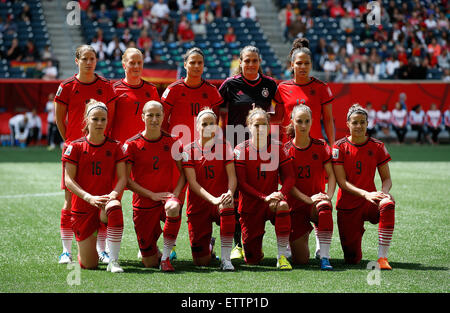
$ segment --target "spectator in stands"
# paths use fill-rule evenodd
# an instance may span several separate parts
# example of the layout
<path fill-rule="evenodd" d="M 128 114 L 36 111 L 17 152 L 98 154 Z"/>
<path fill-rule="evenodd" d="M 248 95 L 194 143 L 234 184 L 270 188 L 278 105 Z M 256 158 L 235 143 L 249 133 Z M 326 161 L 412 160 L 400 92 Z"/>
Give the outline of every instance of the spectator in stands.
<path fill-rule="evenodd" d="M 205 36 L 207 33 L 206 25 L 201 22 L 200 18 L 198 18 L 192 26 L 192 30 L 193 30 L 195 36 Z M 226 34 L 224 37 L 225 42 L 226 41 L 225 38 Z"/>
<path fill-rule="evenodd" d="M 29 5 L 25 2 L 23 5 L 22 11 L 20 14 L 20 20 L 26 22 L 26 23 L 30 23 L 32 19 L 32 15 L 31 10 Z"/>
<path fill-rule="evenodd" d="M 307 31 L 307 26 L 302 16 L 300 15 L 296 15 L 294 20 L 289 27 L 288 32 L 289 30 L 288 38 L 292 39 L 299 38 L 303 38 Z"/>
<path fill-rule="evenodd" d="M 240 11 L 240 17 L 245 19 L 246 18 L 256 21 L 257 19 L 257 13 L 255 8 L 251 1 L 247 0 L 245 3 L 245 5 L 243 5 Z"/>
<path fill-rule="evenodd" d="M 145 42 L 143 47 L 141 50 L 141 51 L 143 55 L 143 59 L 144 65 L 148 65 L 148 64 L 152 63 L 153 59 L 153 55 L 151 42 L 147 42 L 149 41 Z"/>
<path fill-rule="evenodd" d="M 386 73 L 389 79 L 390 78 L 394 78 L 394 77 L 396 70 L 400 68 L 400 62 L 392 57 L 392 55 L 389 55 L 386 61 Z"/>
<path fill-rule="evenodd" d="M 11 146 L 19 146 L 23 148 L 26 147 L 27 137 L 28 139 L 29 130 L 28 117 L 24 114 L 18 114 L 14 116 L 9 120 Z"/>
<path fill-rule="evenodd" d="M 22 54 L 21 50 L 19 46 L 19 42 L 17 38 L 13 38 L 11 42 L 11 46 L 7 50 L 5 58 L 10 61 L 21 61 L 22 59 Z"/>
<path fill-rule="evenodd" d="M 447 69 L 444 69 L 443 77 L 443 81 L 446 82 L 450 82 L 450 70 L 449 68 L 445 68 Z"/>
<path fill-rule="evenodd" d="M 444 117 L 444 124 L 445 128 L 447 131 L 450 137 L 450 104 L 449 104 L 447 109 L 444 113 L 443 115 Z"/>
<path fill-rule="evenodd" d="M 41 139 L 42 135 L 42 121 L 35 108 L 33 108 L 31 112 L 27 112 L 26 114 L 28 121 L 29 132 L 28 135 L 26 143 L 28 147 L 31 144 L 38 144 Z"/>
<path fill-rule="evenodd" d="M 114 25 L 117 30 L 117 28 L 119 29 L 126 28 L 128 27 L 128 23 L 126 17 L 125 19 L 124 11 L 123 9 L 119 9 L 117 12 L 117 16 L 114 22 Z"/>
<path fill-rule="evenodd" d="M 178 39 L 181 43 L 188 42 L 194 40 L 195 36 L 195 35 L 191 27 L 189 22 L 186 23 L 186 28 L 185 28 L 178 32 Z"/>
<path fill-rule="evenodd" d="M 236 39 L 236 34 L 234 32 L 234 28 L 231 26 L 230 26 L 227 28 L 227 32 L 224 36 L 224 40 L 226 43 L 230 43 L 235 42 L 237 38 Z"/>
<path fill-rule="evenodd" d="M 99 61 L 103 61 L 107 59 L 107 49 L 108 51 L 106 44 L 102 41 L 97 38 L 99 37 L 94 37 L 90 45 L 93 47 L 96 52 Z"/>
<path fill-rule="evenodd" d="M 55 94 L 51 92 L 48 96 L 48 100 L 45 107 L 45 111 L 47 112 L 47 123 L 48 127 L 47 134 L 47 139 L 48 149 L 51 150 L 55 149 L 56 146 L 59 146 L 62 141 L 57 128 L 55 120 L 55 113 L 54 100 Z"/>
<path fill-rule="evenodd" d="M 181 14 L 185 14 L 189 12 L 192 8 L 192 0 L 177 0 L 178 7 L 179 11 Z"/>
<path fill-rule="evenodd" d="M 333 1 L 328 1 L 329 13 L 330 16 L 334 18 L 342 17 L 344 16 L 346 12 L 345 11 L 341 5 L 339 0 L 335 0 Z"/>
<path fill-rule="evenodd" d="M 340 19 L 339 24 L 340 29 L 347 34 L 352 34 L 354 31 L 355 26 L 354 25 L 354 20 L 350 15 L 348 12 L 345 12 L 344 16 Z"/>
<path fill-rule="evenodd" d="M 352 56 L 355 50 L 354 47 L 351 36 L 347 36 L 345 45 L 346 51 L 348 56 Z"/>
<path fill-rule="evenodd" d="M 96 15 L 97 15 L 97 22 L 100 23 L 106 24 L 110 22 L 111 22 L 111 15 L 107 8 L 106 4 L 105 3 L 101 3 L 100 5 L 100 9 Z"/>
<path fill-rule="evenodd" d="M 368 121 L 367 134 L 371 137 L 373 137 L 376 133 L 377 132 L 376 125 L 376 111 L 374 110 L 371 102 L 367 102 L 366 104 L 366 108 L 368 115 Z"/>
<path fill-rule="evenodd" d="M 55 54 L 53 53 L 50 45 L 45 45 L 44 49 L 41 52 L 41 54 L 40 59 L 43 61 L 51 60 L 56 64 L 58 64 L 58 61 Z"/>
<path fill-rule="evenodd" d="M 129 28 L 125 28 L 123 34 L 121 38 L 121 41 L 126 45 L 128 45 L 129 42 L 132 41 L 132 36 Z"/>
<path fill-rule="evenodd" d="M 438 108 L 437 110 L 437 106 L 434 102 L 430 105 L 430 109 L 426 112 L 426 124 L 428 132 L 428 137 L 431 132 L 431 143 L 434 144 L 438 144 L 438 136 L 441 130 L 442 118 L 441 112 Z"/>
<path fill-rule="evenodd" d="M 115 11 L 122 10 L 124 7 L 124 5 L 122 0 L 112 0 L 108 1 L 104 1 L 108 3 L 108 8 L 111 10 L 117 10 Z"/>
<path fill-rule="evenodd" d="M 133 29 L 141 29 L 143 26 L 143 18 L 139 15 L 139 11 L 137 10 L 133 10 L 132 15 L 128 20 L 128 28 Z"/>
<path fill-rule="evenodd" d="M 438 29 L 443 30 L 445 30 L 444 31 L 449 29 L 449 19 L 445 16 L 444 12 L 440 12 L 439 15 L 438 22 L 437 20 L 437 25 Z"/>
<path fill-rule="evenodd" d="M 40 57 L 39 52 L 36 47 L 33 41 L 29 39 L 28 41 L 27 39 L 26 45 L 24 48 L 22 55 L 22 61 L 25 62 L 35 62 L 40 60 Z"/>
<path fill-rule="evenodd" d="M 330 81 L 331 79 L 336 73 L 339 66 L 339 62 L 336 59 L 336 57 L 334 53 L 331 49 L 329 49 L 328 56 L 324 63 L 323 68 L 323 69 L 325 73 L 325 81 Z"/>
<path fill-rule="evenodd" d="M 374 66 L 375 70 L 375 74 L 380 78 L 382 79 L 387 77 L 386 67 L 386 63 L 384 60 L 383 61 L 379 55 L 376 59 Z"/>
<path fill-rule="evenodd" d="M 230 0 L 228 4 L 228 6 L 224 7 L 223 11 L 223 15 L 224 17 L 235 18 L 239 15 L 237 9 L 237 8 L 235 0 Z"/>
<path fill-rule="evenodd" d="M 378 76 L 375 72 L 375 70 L 374 66 L 370 65 L 368 69 L 368 71 L 365 75 L 365 81 L 370 82 L 374 82 L 379 81 L 379 77 Z"/>
<path fill-rule="evenodd" d="M 280 10 L 279 14 L 278 15 L 278 20 L 280 21 L 284 36 L 285 42 L 292 40 L 292 38 L 290 35 L 290 29 L 292 25 L 296 19 L 296 15 L 292 8 L 292 5 L 289 1 L 284 8 Z M 295 34 L 294 38 L 298 37 Z"/>
<path fill-rule="evenodd" d="M 214 16 L 213 14 L 207 6 L 205 9 L 199 12 L 199 18 L 202 24 L 209 24 L 214 21 Z"/>
<path fill-rule="evenodd" d="M 152 44 L 152 40 L 149 35 L 148 37 L 147 29 L 143 28 L 141 31 L 140 35 L 137 41 L 137 47 L 142 50 L 143 49 L 145 44 L 150 43 L 151 46 Z"/>
<path fill-rule="evenodd" d="M 58 77 L 58 70 L 56 66 L 54 65 L 52 60 L 47 60 L 47 61 L 42 63 L 43 65 L 42 69 L 41 70 L 43 76 L 41 78 L 44 80 L 56 80 Z"/>
<path fill-rule="evenodd" d="M 391 129 L 392 119 L 392 115 L 391 111 L 388 110 L 388 106 L 385 104 L 383 104 L 380 111 L 377 111 L 376 120 L 376 126 L 378 130 L 382 132 L 385 136 L 389 136 Z"/>
<path fill-rule="evenodd" d="M 445 48 L 441 51 L 443 52 L 439 55 L 437 59 L 439 67 L 442 69 L 446 69 L 450 68 L 450 53 L 449 53 L 447 48 Z"/>
<path fill-rule="evenodd" d="M 181 20 L 185 16 L 189 22 L 190 21 L 192 23 L 196 21 L 199 17 L 198 10 L 199 9 L 193 8 L 185 15 L 181 15 Z"/>
<path fill-rule="evenodd" d="M 151 15 L 159 19 L 164 19 L 170 12 L 168 5 L 163 1 L 165 0 L 158 0 L 153 6 L 151 11 Z"/>
<path fill-rule="evenodd" d="M 364 82 L 364 77 L 361 73 L 358 64 L 354 64 L 353 69 L 352 67 L 352 72 L 349 76 L 348 80 L 351 82 Z"/>
<path fill-rule="evenodd" d="M 422 109 L 421 105 L 417 103 L 410 112 L 409 117 L 409 121 L 412 130 L 417 131 L 417 134 L 416 143 L 423 143 L 424 128 L 425 122 L 425 113 Z"/>
<path fill-rule="evenodd" d="M 121 55 L 124 51 L 125 53 L 126 48 L 125 44 L 121 41 L 119 39 L 117 36 L 118 35 L 115 35 L 108 45 L 107 50 L 107 52 L 109 59 L 112 59 L 114 55 L 116 55 L 117 50 Z"/>
<path fill-rule="evenodd" d="M 235 54 L 233 54 L 232 59 L 230 63 L 229 76 L 233 76 L 238 74 L 239 70 L 240 62 L 239 55 Z"/>
<path fill-rule="evenodd" d="M 6 22 L 3 27 L 3 35 L 9 35 L 14 36 L 17 34 L 18 28 L 17 24 L 14 21 L 14 16 L 13 14 L 9 14 L 6 18 Z"/>
<path fill-rule="evenodd" d="M 403 105 L 399 102 L 396 102 L 395 107 L 392 111 L 392 127 L 395 132 L 397 136 L 398 142 L 400 144 L 404 143 L 404 139 L 407 131 L 408 113 L 406 109 L 401 106 Z"/>

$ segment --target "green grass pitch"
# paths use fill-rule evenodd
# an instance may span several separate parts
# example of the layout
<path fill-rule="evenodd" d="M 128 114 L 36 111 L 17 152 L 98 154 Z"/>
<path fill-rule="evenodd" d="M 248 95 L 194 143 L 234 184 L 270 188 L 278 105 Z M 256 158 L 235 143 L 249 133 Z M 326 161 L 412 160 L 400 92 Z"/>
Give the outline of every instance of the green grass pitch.
<path fill-rule="evenodd" d="M 335 222 L 331 253 L 332 272 L 322 272 L 313 256 L 315 244 L 314 235 L 310 236 L 311 261 L 307 266 L 294 266 L 293 271 L 281 272 L 276 270 L 276 241 L 273 227 L 268 221 L 263 246 L 265 258 L 261 266 L 247 266 L 242 261 L 234 262 L 237 271 L 230 273 L 221 273 L 218 262 L 208 267 L 196 267 L 192 263 L 187 231 L 186 216 L 183 215 L 182 224 L 177 242 L 178 259 L 173 262 L 177 272 L 170 274 L 165 274 L 156 269 L 145 269 L 136 258 L 138 249 L 132 221 L 131 193 L 126 191 L 123 200 L 123 207 L 125 227 L 120 257 L 125 274 L 113 274 L 106 272 L 106 266 L 102 265 L 96 270 L 77 272 L 76 267 L 58 264 L 57 259 L 62 250 L 59 232 L 60 212 L 64 194 L 59 188 L 61 170 L 60 151 L 49 152 L 43 148 L 30 148 L 26 150 L 0 147 L 0 293 L 68 293 L 115 292 L 139 293 L 144 292 L 173 293 L 183 292 L 204 293 L 393 293 L 449 293 L 449 255 L 450 198 L 450 146 L 387 146 L 393 159 L 390 165 L 393 183 L 392 193 L 397 200 L 395 230 L 389 256 L 393 271 L 381 272 L 378 277 L 366 265 L 371 261 L 375 261 L 377 256 L 377 226 L 366 223 L 366 232 L 363 239 L 363 261 L 358 265 L 345 265 Z M 374 278 L 379 277 L 378 284 L 369 284 Z M 214 236 L 219 237 L 218 227 L 214 227 Z M 74 239 L 72 253 L 76 255 L 76 244 Z M 215 250 L 220 252 L 220 240 Z"/>

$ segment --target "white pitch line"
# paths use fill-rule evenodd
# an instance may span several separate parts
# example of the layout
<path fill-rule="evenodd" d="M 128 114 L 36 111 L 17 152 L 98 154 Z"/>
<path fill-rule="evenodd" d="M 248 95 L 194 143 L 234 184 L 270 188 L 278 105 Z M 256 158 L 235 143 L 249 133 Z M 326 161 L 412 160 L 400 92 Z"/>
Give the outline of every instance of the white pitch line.
<path fill-rule="evenodd" d="M 7 195 L 0 195 L 0 199 L 20 198 L 35 197 L 40 197 L 53 196 L 57 196 L 64 195 L 64 192 L 55 192 L 51 193 L 45 193 L 29 194 L 25 194 Z"/>

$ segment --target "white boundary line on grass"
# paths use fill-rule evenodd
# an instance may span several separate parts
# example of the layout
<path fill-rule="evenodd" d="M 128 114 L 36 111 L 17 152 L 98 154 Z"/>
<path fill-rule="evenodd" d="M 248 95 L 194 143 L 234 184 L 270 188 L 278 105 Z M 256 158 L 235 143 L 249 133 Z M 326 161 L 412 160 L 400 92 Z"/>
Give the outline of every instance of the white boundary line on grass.
<path fill-rule="evenodd" d="M 7 195 L 0 195 L 0 199 L 5 199 L 18 198 L 37 197 L 55 196 L 59 196 L 64 194 L 64 192 L 55 192 L 51 193 L 43 193 L 29 194 L 25 194 Z"/>

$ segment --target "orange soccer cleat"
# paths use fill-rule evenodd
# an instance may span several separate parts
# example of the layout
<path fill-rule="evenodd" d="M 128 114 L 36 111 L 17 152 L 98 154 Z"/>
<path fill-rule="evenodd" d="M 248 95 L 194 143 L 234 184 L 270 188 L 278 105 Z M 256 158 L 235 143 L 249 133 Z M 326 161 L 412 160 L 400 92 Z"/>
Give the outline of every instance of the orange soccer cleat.
<path fill-rule="evenodd" d="M 380 269 L 383 270 L 392 270 L 392 268 L 389 263 L 387 258 L 380 257 L 377 261 L 378 264 Z"/>

